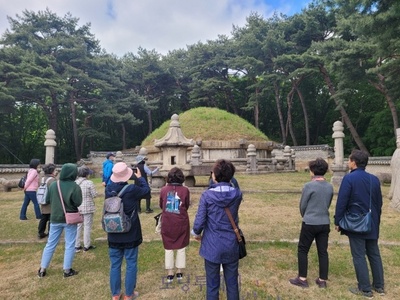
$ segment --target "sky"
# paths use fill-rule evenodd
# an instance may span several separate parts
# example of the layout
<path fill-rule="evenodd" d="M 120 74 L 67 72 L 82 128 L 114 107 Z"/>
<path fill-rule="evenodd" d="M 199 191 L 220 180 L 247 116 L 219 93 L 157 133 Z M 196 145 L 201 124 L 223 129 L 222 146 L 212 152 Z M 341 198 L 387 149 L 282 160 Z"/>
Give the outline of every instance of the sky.
<path fill-rule="evenodd" d="M 37 12 L 48 9 L 62 18 L 68 13 L 79 20 L 79 26 L 90 23 L 91 32 L 100 43 L 101 48 L 108 53 L 113 53 L 120 57 L 128 52 L 137 53 L 139 47 L 149 50 L 153 50 L 164 55 L 175 49 L 183 49 L 198 42 L 205 43 L 209 40 L 216 40 L 220 34 L 230 36 L 233 26 L 243 27 L 246 23 L 246 18 L 253 12 L 260 14 L 265 18 L 271 17 L 275 12 L 291 16 L 307 6 L 312 0 L 67 0 L 0 0 L 0 35 L 4 33 L 9 26 L 8 17 L 14 18 L 25 10 Z"/>

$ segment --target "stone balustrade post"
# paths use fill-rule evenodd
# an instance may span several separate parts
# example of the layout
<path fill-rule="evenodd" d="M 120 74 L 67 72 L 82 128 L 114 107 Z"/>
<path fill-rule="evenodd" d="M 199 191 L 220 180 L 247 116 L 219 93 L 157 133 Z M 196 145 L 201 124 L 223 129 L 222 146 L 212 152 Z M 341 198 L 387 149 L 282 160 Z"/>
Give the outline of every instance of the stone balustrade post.
<path fill-rule="evenodd" d="M 248 159 L 247 160 L 247 165 L 246 172 L 251 173 L 256 173 L 258 170 L 258 168 L 256 154 L 256 149 L 255 145 L 251 144 L 249 144 L 247 150 L 247 155 Z"/>
<path fill-rule="evenodd" d="M 334 149 L 335 157 L 334 162 L 331 166 L 331 170 L 333 171 L 333 175 L 331 179 L 331 182 L 333 185 L 340 186 L 342 180 L 348 169 L 347 163 L 344 163 L 344 153 L 343 140 L 345 136 L 343 132 L 344 130 L 343 124 L 340 120 L 333 123 L 333 132 L 332 137 L 334 140 Z"/>
<path fill-rule="evenodd" d="M 194 145 L 191 152 L 191 165 L 194 166 L 198 166 L 202 164 L 201 157 L 201 149 L 198 145 Z"/>
<path fill-rule="evenodd" d="M 55 148 L 57 145 L 56 140 L 55 142 L 56 136 L 54 130 L 50 129 L 46 131 L 44 146 L 46 147 L 45 152 L 45 164 L 47 164 L 54 163 L 55 159 Z"/>

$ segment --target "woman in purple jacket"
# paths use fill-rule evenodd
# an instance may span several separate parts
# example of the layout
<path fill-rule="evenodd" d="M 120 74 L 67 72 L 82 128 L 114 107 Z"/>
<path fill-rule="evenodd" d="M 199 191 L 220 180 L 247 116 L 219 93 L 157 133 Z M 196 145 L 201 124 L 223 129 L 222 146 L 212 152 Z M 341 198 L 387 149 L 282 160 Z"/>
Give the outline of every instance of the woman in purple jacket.
<path fill-rule="evenodd" d="M 178 281 L 182 279 L 183 275 L 182 271 L 186 266 L 186 248 L 189 244 L 190 236 L 190 228 L 189 217 L 187 211 L 190 205 L 190 193 L 188 188 L 182 185 L 185 179 L 183 172 L 178 168 L 174 167 L 169 172 L 167 178 L 167 185 L 161 189 L 160 194 L 159 204 L 162 211 L 162 221 L 161 234 L 163 243 L 165 250 L 165 268 L 168 273 L 167 278 L 167 282 L 172 282 L 175 274 L 174 271 L 175 266 L 177 270 L 176 276 Z M 174 264 L 174 250 L 176 250 L 176 260 Z"/>
<path fill-rule="evenodd" d="M 227 299 L 232 300 L 239 300 L 238 274 L 239 258 L 239 248 L 235 233 L 224 208 L 228 207 L 237 225 L 238 223 L 238 211 L 242 198 L 242 194 L 240 190 L 231 186 L 230 182 L 235 172 L 235 168 L 229 160 L 219 159 L 213 167 L 212 176 L 215 184 L 203 193 L 200 199 L 198 210 L 196 215 L 192 232 L 196 240 L 201 241 L 200 254 L 205 260 L 206 281 L 207 291 L 207 300 L 219 300 L 220 274 L 220 265 L 222 265 L 227 293 Z"/>

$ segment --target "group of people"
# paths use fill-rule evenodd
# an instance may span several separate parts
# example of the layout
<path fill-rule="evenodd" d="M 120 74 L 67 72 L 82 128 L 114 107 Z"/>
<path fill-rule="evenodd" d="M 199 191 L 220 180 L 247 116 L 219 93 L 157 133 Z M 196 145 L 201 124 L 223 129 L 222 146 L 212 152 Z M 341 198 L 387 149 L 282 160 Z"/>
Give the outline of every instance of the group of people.
<path fill-rule="evenodd" d="M 229 160 L 221 159 L 216 161 L 212 169 L 210 187 L 201 194 L 198 208 L 191 232 L 188 211 L 190 204 L 190 191 L 184 184 L 185 178 L 181 169 L 174 167 L 169 171 L 166 179 L 167 183 L 160 191 L 159 204 L 162 211 L 161 235 L 165 253 L 166 282 L 172 282 L 175 278 L 179 281 L 183 278 L 186 265 L 186 248 L 192 235 L 194 239 L 201 242 L 200 254 L 204 259 L 204 266 L 206 274 L 206 299 L 219 299 L 220 271 L 222 270 L 226 285 L 227 299 L 239 299 L 238 273 L 239 259 L 239 246 L 231 223 L 224 209 L 229 209 L 237 226 L 239 222 L 238 210 L 242 200 L 242 193 L 234 177 L 235 167 Z M 339 190 L 334 219 L 335 229 L 348 236 L 358 285 L 348 290 L 354 294 L 372 298 L 374 292 L 385 295 L 382 262 L 378 245 L 379 231 L 382 203 L 382 195 L 378 178 L 365 171 L 368 161 L 368 154 L 359 150 L 354 150 L 349 157 L 348 164 L 350 171 L 343 179 Z M 111 175 L 105 186 L 106 198 L 116 195 L 128 184 L 121 196 L 124 207 L 124 212 L 131 217 L 132 225 L 128 233 L 107 233 L 110 264 L 110 287 L 113 300 L 122 299 L 121 276 L 122 260 L 126 259 L 125 290 L 124 300 L 136 299 L 139 295 L 136 289 L 138 249 L 143 240 L 139 216 L 140 208 L 140 200 L 150 193 L 149 184 L 142 174 L 142 168 L 131 169 L 124 161 L 113 164 Z M 319 158 L 308 163 L 312 180 L 304 185 L 299 206 L 302 222 L 298 246 L 298 275 L 288 281 L 292 284 L 304 288 L 310 287 L 307 280 L 308 266 L 308 253 L 314 240 L 318 249 L 319 275 L 315 280 L 316 286 L 326 289 L 329 269 L 328 246 L 330 227 L 329 210 L 333 196 L 333 186 L 325 180 L 324 176 L 328 170 L 328 165 L 325 160 Z M 55 180 L 55 166 L 51 164 L 44 167 L 45 176 L 54 178 L 50 183 L 45 203 L 50 204 L 50 212 L 42 212 L 43 220 L 50 219 L 50 234 L 42 255 L 41 266 L 38 272 L 38 277 L 44 277 L 62 232 L 65 230 L 64 277 L 70 277 L 79 273 L 72 268 L 77 238 L 77 225 L 66 224 L 60 197 L 62 197 L 68 212 L 78 211 L 85 194 L 82 188 L 84 183 L 89 183 L 87 170 L 82 169 L 77 180 L 78 168 L 73 164 L 66 164 L 62 167 L 58 181 Z M 370 208 L 372 213 L 372 232 L 365 234 L 348 232 L 339 227 L 339 222 L 347 210 L 356 209 L 366 211 Z M 366 257 L 368 258 L 372 274 L 372 285 L 370 281 Z M 94 216 L 87 216 L 84 223 L 91 224 Z M 39 227 L 44 233 L 45 222 L 41 220 Z M 25 197 L 31 197 L 31 190 L 25 190 Z M 135 184 L 127 183 L 135 177 Z M 32 166 L 38 166 L 38 162 L 32 161 Z M 21 220 L 25 216 L 21 209 Z M 86 234 L 83 242 L 86 248 Z M 88 211 L 92 212 L 89 204 Z"/>
<path fill-rule="evenodd" d="M 217 161 L 213 167 L 212 176 L 213 182 L 208 190 L 202 194 L 193 227 L 192 234 L 196 240 L 201 241 L 200 254 L 205 260 L 207 299 L 219 299 L 220 273 L 221 264 L 227 286 L 227 299 L 239 299 L 238 272 L 239 248 L 233 228 L 224 210 L 225 206 L 229 209 L 236 223 L 238 223 L 238 211 L 242 198 L 241 190 L 232 186 L 231 181 L 235 172 L 235 168 L 231 162 L 223 159 Z M 124 210 L 127 215 L 132 215 L 132 227 L 129 233 L 108 233 L 108 242 L 111 265 L 110 270 L 110 286 L 113 300 L 121 299 L 122 292 L 121 285 L 121 265 L 124 257 L 126 261 L 125 288 L 125 299 L 135 299 L 139 294 L 136 288 L 138 247 L 142 242 L 142 234 L 139 217 L 140 199 L 150 191 L 148 183 L 143 177 L 140 167 L 136 169 L 136 173 L 123 162 L 119 162 L 114 165 L 110 179 L 111 183 L 106 186 L 106 195 L 111 196 L 115 195 L 128 185 L 121 197 L 124 204 Z M 190 240 L 190 225 L 188 211 L 190 204 L 190 191 L 184 184 L 185 178 L 181 169 L 174 167 L 168 172 L 165 186 L 160 189 L 159 205 L 162 211 L 162 218 L 161 235 L 165 253 L 166 282 L 170 283 L 176 278 L 179 282 L 184 276 L 184 270 L 186 266 L 186 249 Z M 129 185 L 128 180 L 132 178 L 133 174 L 135 178 L 135 184 Z M 227 239 L 219 239 L 222 234 Z"/>
<path fill-rule="evenodd" d="M 353 150 L 348 161 L 348 165 L 350 172 L 343 177 L 338 194 L 334 218 L 335 230 L 348 236 L 358 286 L 348 288 L 351 293 L 373 299 L 374 292 L 385 296 L 383 266 L 378 244 L 379 233 L 382 205 L 382 194 L 379 179 L 375 176 L 365 171 L 368 161 L 368 154 L 360 150 Z M 330 230 L 330 221 L 329 210 L 333 196 L 333 186 L 325 180 L 324 176 L 328 169 L 328 165 L 324 159 L 317 159 L 309 163 L 309 168 L 312 180 L 304 185 L 299 205 L 302 218 L 302 223 L 298 245 L 298 276 L 288 280 L 291 284 L 304 288 L 310 287 L 307 280 L 308 262 L 308 253 L 314 239 L 316 244 L 319 264 L 319 276 L 315 280 L 316 285 L 321 288 L 327 287 L 329 265 L 328 250 L 328 241 Z M 368 233 L 355 233 L 340 228 L 339 223 L 347 211 L 354 213 L 365 213 L 370 210 L 372 214 L 372 230 Z M 372 275 L 372 285 L 370 280 L 366 256 L 369 263 Z"/>
<path fill-rule="evenodd" d="M 52 163 L 47 164 L 42 167 L 44 175 L 41 179 L 38 170 L 40 163 L 40 159 L 32 159 L 30 163 L 24 188 L 24 199 L 20 214 L 20 220 L 29 220 L 26 216 L 27 207 L 31 201 L 33 203 L 36 216 L 39 220 L 38 227 L 38 238 L 43 239 L 49 235 L 51 224 L 51 207 L 50 203 L 39 204 L 37 200 L 37 196 L 36 192 L 38 188 L 39 184 L 46 184 L 48 190 L 53 182 L 57 181 L 57 174 L 56 165 Z M 77 169 L 76 183 L 80 188 L 82 192 L 82 199 L 81 204 L 78 208 L 79 212 L 83 215 L 84 223 L 78 225 L 75 240 L 75 249 L 78 253 L 81 250 L 88 251 L 95 248 L 91 243 L 91 234 L 95 207 L 94 198 L 97 197 L 97 193 L 94 183 L 90 180 L 88 178 L 92 171 L 86 166 L 82 166 Z M 83 230 L 83 248 L 81 245 L 81 233 Z"/>

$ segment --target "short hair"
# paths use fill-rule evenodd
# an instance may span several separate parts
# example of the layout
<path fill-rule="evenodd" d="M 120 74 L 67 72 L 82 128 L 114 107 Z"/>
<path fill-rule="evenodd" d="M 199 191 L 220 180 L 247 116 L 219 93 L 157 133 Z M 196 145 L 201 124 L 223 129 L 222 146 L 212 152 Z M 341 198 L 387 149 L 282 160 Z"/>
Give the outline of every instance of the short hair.
<path fill-rule="evenodd" d="M 369 157 L 368 153 L 365 153 L 367 152 L 360 150 L 356 149 L 352 151 L 349 157 L 350 161 L 354 161 L 357 167 L 358 168 L 364 168 L 367 166 Z"/>
<path fill-rule="evenodd" d="M 42 169 L 43 169 L 44 174 L 49 175 L 49 174 L 53 174 L 54 170 L 55 172 L 56 166 L 56 165 L 52 163 L 50 163 L 45 165 L 44 165 Z"/>
<path fill-rule="evenodd" d="M 311 172 L 313 172 L 314 175 L 321 176 L 325 175 L 328 169 L 328 164 L 325 160 L 321 158 L 318 158 L 314 160 L 309 162 L 309 168 Z"/>
<path fill-rule="evenodd" d="M 177 183 L 182 184 L 185 180 L 184 174 L 180 168 L 174 167 L 168 172 L 167 179 L 167 183 Z"/>
<path fill-rule="evenodd" d="M 40 160 L 38 159 L 34 159 L 36 158 L 32 159 L 31 160 L 29 164 L 29 168 L 32 168 L 37 169 L 37 168 L 40 164 Z"/>
<path fill-rule="evenodd" d="M 229 183 L 234 175 L 235 171 L 235 168 L 233 164 L 228 160 L 222 159 L 218 159 L 220 160 L 217 160 L 213 167 L 213 171 L 215 179 L 218 182 L 225 182 Z"/>
<path fill-rule="evenodd" d="M 90 175 L 91 171 L 90 170 L 87 166 L 80 166 L 78 169 L 78 177 L 88 177 L 86 176 Z"/>

